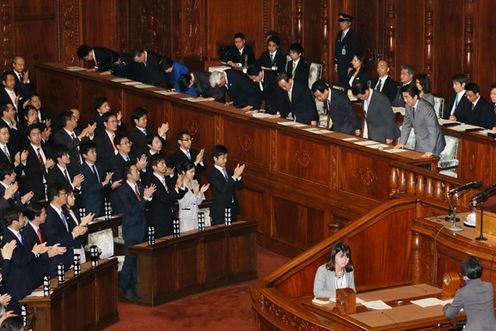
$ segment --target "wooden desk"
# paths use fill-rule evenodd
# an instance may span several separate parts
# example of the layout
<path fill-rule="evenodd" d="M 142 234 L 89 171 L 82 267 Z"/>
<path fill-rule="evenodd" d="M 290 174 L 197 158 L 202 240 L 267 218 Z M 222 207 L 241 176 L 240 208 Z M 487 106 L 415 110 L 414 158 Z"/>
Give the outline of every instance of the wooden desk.
<path fill-rule="evenodd" d="M 65 272 L 65 283 L 58 287 L 56 278 L 51 280 L 51 293 L 49 297 L 29 296 L 19 302 L 27 306 L 28 314 L 34 316 L 34 331 L 74 331 L 101 330 L 119 320 L 117 306 L 118 301 L 117 266 L 117 259 L 101 260 L 96 268 L 91 268 L 90 262 L 81 265 L 81 274 L 77 277 L 73 277 L 73 269 Z M 42 287 L 36 290 L 42 292 Z"/>
<path fill-rule="evenodd" d="M 164 237 L 156 240 L 155 245 L 149 246 L 145 243 L 131 247 L 130 252 L 136 256 L 138 273 L 138 291 L 139 303 L 154 306 L 180 297 L 237 282 L 253 279 L 257 277 L 256 266 L 256 222 L 234 222 L 230 227 L 219 225 L 207 228 L 204 232 L 192 231 L 182 233 L 180 238 Z"/>
<path fill-rule="evenodd" d="M 448 329 L 452 327 L 451 320 L 447 320 L 443 314 L 443 305 L 438 305 L 424 308 L 410 302 L 412 301 L 427 298 L 439 298 L 442 290 L 440 288 L 425 284 L 417 284 L 357 293 L 357 297 L 367 302 L 370 301 L 380 300 L 392 307 L 392 309 L 382 310 L 377 310 L 369 309 L 361 304 L 357 304 L 357 312 L 353 314 L 342 314 L 334 310 L 336 304 L 332 303 L 323 305 L 317 305 L 312 302 L 313 297 L 305 297 L 295 301 L 314 313 L 323 317 L 336 320 L 341 320 L 344 326 L 342 330 L 350 328 L 352 330 L 410 330 L 422 328 L 443 329 Z M 464 321 L 465 317 L 462 312 L 454 319 L 457 321 Z"/>
<path fill-rule="evenodd" d="M 245 187 L 238 195 L 242 220 L 254 220 L 258 221 L 259 243 L 284 255 L 294 256 L 333 233 L 328 226 L 333 223 L 342 226 L 373 208 L 389 197 L 388 185 L 392 162 L 397 161 L 409 165 L 435 168 L 437 158 L 421 158 L 422 154 L 413 151 L 393 154 L 359 145 L 342 139 L 351 137 L 333 132 L 317 134 L 304 130 L 309 126 L 298 128 L 278 124 L 287 121 L 282 119 L 262 119 L 246 115 L 244 111 L 216 102 L 193 102 L 181 99 L 188 96 L 182 94 L 164 95 L 155 92 L 164 90 L 155 87 L 138 88 L 112 81 L 115 76 L 102 76 L 97 73 L 84 71 L 73 72 L 66 70 L 63 64 L 52 63 L 37 66 L 37 86 L 46 108 L 56 113 L 73 106 L 81 110 L 82 121 L 93 121 L 95 114 L 93 103 L 95 96 L 103 95 L 107 97 L 113 109 L 122 111 L 124 120 L 131 126 L 130 114 L 136 106 L 142 106 L 149 110 L 149 126 L 153 128 L 168 120 L 171 129 L 168 137 L 173 137 L 178 130 L 186 129 L 191 132 L 195 140 L 193 144 L 195 148 L 205 147 L 207 151 L 215 144 L 225 144 L 229 149 L 230 166 L 243 162 L 247 166 L 244 175 Z M 165 149 L 170 152 L 178 148 L 171 138 Z M 206 166 L 212 166 L 211 157 L 205 157 Z"/>

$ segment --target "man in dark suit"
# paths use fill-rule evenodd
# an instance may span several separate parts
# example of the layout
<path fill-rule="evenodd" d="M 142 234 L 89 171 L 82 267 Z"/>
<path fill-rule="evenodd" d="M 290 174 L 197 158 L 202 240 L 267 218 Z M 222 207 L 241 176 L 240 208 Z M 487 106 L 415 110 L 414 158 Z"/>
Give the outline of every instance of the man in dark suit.
<path fill-rule="evenodd" d="M 46 234 L 45 238 L 48 245 L 52 246 L 53 245 L 59 244 L 67 249 L 64 254 L 50 259 L 49 267 L 50 273 L 54 277 L 57 273 L 57 265 L 63 262 L 66 270 L 73 264 L 73 251 L 75 239 L 85 234 L 88 229 L 86 226 L 76 225 L 68 220 L 64 210 L 67 200 L 68 189 L 64 186 L 56 185 L 49 188 L 48 193 L 50 203 L 46 211 L 47 215 L 46 222 L 41 225 L 42 233 Z"/>
<path fill-rule="evenodd" d="M 215 101 L 224 102 L 225 96 L 225 91 L 223 88 L 215 87 L 212 88 L 209 81 L 210 75 L 209 73 L 202 71 L 195 71 L 188 74 L 181 75 L 178 80 L 178 84 L 181 92 L 186 93 L 186 91 L 191 91 L 193 88 L 196 92 L 196 94 L 205 98 L 213 98 Z"/>
<path fill-rule="evenodd" d="M 283 90 L 283 111 L 280 115 L 285 118 L 291 113 L 295 121 L 304 124 L 315 126 L 318 124 L 319 116 L 317 112 L 314 98 L 311 92 L 306 85 L 302 85 L 298 82 L 288 78 L 287 73 L 281 73 L 276 78 L 278 86 Z"/>
<path fill-rule="evenodd" d="M 104 130 L 99 132 L 94 139 L 95 141 L 97 152 L 100 157 L 100 161 L 105 171 L 110 171 L 111 167 L 111 163 L 114 157 L 118 152 L 115 146 L 113 141 L 117 133 L 118 124 L 116 115 L 112 112 L 105 112 L 101 117 L 103 122 Z"/>
<path fill-rule="evenodd" d="M 26 100 L 20 95 L 15 91 L 15 83 L 16 85 L 15 75 L 13 71 L 4 71 L 1 76 L 2 82 L 2 88 L 0 88 L 0 104 L 7 104 L 9 103 L 13 105 L 17 113 L 21 109 L 24 103 L 29 100 Z M 15 114 L 16 121 L 18 121 L 18 113 Z"/>
<path fill-rule="evenodd" d="M 369 139 L 390 144 L 400 136 L 400 131 L 396 125 L 390 102 L 388 98 L 383 94 L 370 88 L 365 84 L 361 82 L 356 82 L 352 88 L 352 93 L 359 99 L 363 101 L 363 107 L 365 115 L 365 120 L 363 132 L 363 137 Z"/>
<path fill-rule="evenodd" d="M 24 164 L 27 159 L 28 155 L 27 149 L 20 152 L 13 153 L 15 152 L 10 145 L 10 131 L 7 126 L 0 123 L 0 164 L 4 163 L 9 164 L 13 166 L 16 172 L 19 177 L 21 176 L 24 169 Z"/>
<path fill-rule="evenodd" d="M 138 168 L 145 178 L 146 173 L 147 159 L 146 155 L 144 155 L 137 157 L 131 154 L 131 149 L 132 143 L 128 137 L 123 135 L 117 135 L 114 139 L 114 143 L 118 151 L 118 152 L 115 156 L 111 162 L 111 167 L 109 171 L 113 172 L 113 181 L 120 180 L 125 180 L 125 177 L 122 171 L 123 168 L 126 163 L 131 161 L 135 161 Z"/>
<path fill-rule="evenodd" d="M 254 64 L 248 68 L 247 73 L 249 77 L 258 87 L 258 91 L 265 102 L 265 112 L 269 114 L 280 114 L 284 112 L 284 99 L 283 92 L 278 86 L 276 81 L 276 77 L 272 71 L 262 69 L 258 64 Z"/>
<path fill-rule="evenodd" d="M 378 77 L 372 81 L 371 87 L 375 90 L 381 92 L 386 95 L 391 102 L 393 102 L 396 96 L 398 87 L 396 82 L 388 75 L 390 70 L 388 62 L 385 60 L 379 60 L 377 63 L 377 69 Z"/>
<path fill-rule="evenodd" d="M 5 126 L 9 128 L 9 135 L 10 135 L 8 147 L 15 153 L 19 152 L 23 143 L 22 139 L 25 137 L 21 137 L 20 130 L 16 117 L 16 111 L 12 104 L 6 103 L 8 104 L 1 104 L 0 107 L 1 115 L 0 126 Z"/>
<path fill-rule="evenodd" d="M 36 245 L 31 248 L 24 245 L 24 240 L 21 231 L 24 226 L 24 217 L 22 211 L 16 207 L 11 207 L 5 213 L 5 217 L 3 218 L 4 230 L 2 243 L 2 247 L 13 240 L 17 243 L 12 256 L 9 270 L 9 274 L 3 286 L 3 290 L 11 295 L 12 298 L 8 306 L 8 310 L 12 310 L 19 315 L 20 311 L 20 306 L 18 301 L 33 291 L 36 282 L 33 276 L 33 272 L 36 268 L 37 261 L 40 257 L 40 255 L 46 253 L 48 249 L 45 244 Z"/>
<path fill-rule="evenodd" d="M 168 121 L 167 123 L 162 123 L 158 128 L 156 132 L 154 130 L 147 128 L 148 118 L 148 111 L 142 107 L 138 107 L 134 109 L 131 115 L 131 120 L 134 122 L 135 126 L 132 130 L 129 137 L 132 143 L 132 154 L 137 157 L 141 157 L 142 155 L 146 155 L 148 149 L 147 145 L 147 141 L 148 137 L 154 136 L 156 134 L 162 139 L 162 143 L 165 144 L 166 140 L 166 134 L 169 129 Z"/>
<path fill-rule="evenodd" d="M 179 146 L 178 150 L 173 153 L 171 159 L 172 157 L 173 166 L 177 169 L 181 163 L 188 162 L 194 162 L 196 170 L 195 175 L 195 179 L 199 182 L 201 173 L 204 169 L 205 165 L 203 161 L 204 153 L 204 149 L 199 150 L 191 148 L 193 139 L 191 135 L 188 131 L 182 130 L 184 131 L 179 131 L 176 135 L 176 140 Z"/>
<path fill-rule="evenodd" d="M 288 62 L 286 71 L 288 75 L 288 77 L 296 81 L 300 82 L 303 86 L 308 86 L 309 80 L 309 76 L 310 64 L 306 60 L 302 58 L 303 51 L 303 47 L 299 43 L 295 43 L 290 46 L 289 55 L 292 60 Z"/>
<path fill-rule="evenodd" d="M 36 90 L 35 85 L 32 79 L 29 75 L 29 70 L 26 70 L 25 61 L 23 57 L 19 56 L 16 56 L 12 59 L 13 71 L 15 75 L 16 82 L 14 88 L 17 94 L 22 96 L 24 100 L 29 99 Z"/>
<path fill-rule="evenodd" d="M 172 221 L 176 214 L 175 207 L 177 200 L 181 199 L 187 191 L 187 188 L 183 188 L 183 176 L 179 175 L 175 183 L 171 180 L 170 176 L 174 171 L 173 167 L 170 163 L 169 166 L 163 155 L 159 154 L 156 154 L 151 157 L 149 161 L 153 170 L 153 174 L 149 177 L 149 184 L 155 186 L 156 190 L 153 195 L 153 199 L 150 204 L 149 219 L 150 223 L 155 226 L 155 232 L 157 237 L 172 235 L 173 230 Z"/>
<path fill-rule="evenodd" d="M 280 41 L 279 37 L 275 36 L 270 36 L 267 41 L 267 50 L 263 52 L 257 62 L 262 68 L 272 70 L 276 74 L 280 73 L 285 72 L 286 68 L 286 64 L 287 60 L 286 55 L 279 47 L 280 45 Z"/>
<path fill-rule="evenodd" d="M 230 67 L 236 68 L 247 67 L 255 62 L 255 58 L 254 53 L 251 46 L 247 45 L 244 34 L 240 32 L 234 33 L 234 45 L 231 47 L 229 49 L 225 55 L 225 61 Z"/>
<path fill-rule="evenodd" d="M 403 148 L 407 142 L 412 128 L 415 133 L 415 150 L 424 153 L 423 157 L 429 157 L 433 155 L 439 156 L 444 149 L 446 145 L 444 134 L 439 124 L 434 108 L 430 103 L 419 97 L 419 90 L 414 84 L 401 89 L 406 104 L 405 115 L 401 132 L 401 137 L 396 148 Z"/>
<path fill-rule="evenodd" d="M 78 134 L 74 131 L 77 126 L 77 122 L 72 111 L 69 110 L 64 112 L 61 116 L 61 122 L 64 127 L 54 134 L 54 143 L 64 145 L 68 148 L 70 157 L 70 161 L 71 163 L 70 167 L 73 172 L 79 172 L 81 164 L 81 160 L 79 150 L 79 144 L 83 141 L 93 138 L 96 125 L 89 125 L 85 128 Z"/>
<path fill-rule="evenodd" d="M 94 101 L 94 108 L 96 112 L 95 118 L 94 120 L 96 124 L 95 135 L 102 133 L 105 129 L 103 122 L 103 118 L 102 118 L 104 114 L 111 111 L 111 107 L 108 101 L 108 99 L 102 96 L 97 96 Z M 117 120 L 117 131 L 121 134 L 125 134 L 126 130 L 126 126 L 124 121 L 122 119 L 122 111 L 114 112 Z"/>
<path fill-rule="evenodd" d="M 338 75 L 338 81 L 343 87 L 348 86 L 348 72 L 352 67 L 351 62 L 353 55 L 361 52 L 361 43 L 359 35 L 355 31 L 350 28 L 353 17 L 345 13 L 338 13 L 340 30 L 337 34 L 336 38 L 335 47 L 334 63 L 335 69 Z"/>
<path fill-rule="evenodd" d="M 400 80 L 401 84 L 397 87 L 397 91 L 394 99 L 391 103 L 393 107 L 405 107 L 405 103 L 401 92 L 401 88 L 407 86 L 411 85 L 415 85 L 415 82 L 413 80 L 415 72 L 413 66 L 412 66 L 408 64 L 402 64 L 400 68 L 401 68 L 400 73 Z"/>
<path fill-rule="evenodd" d="M 494 107 L 484 98 L 480 94 L 480 88 L 478 84 L 474 83 L 469 83 L 465 85 L 466 97 L 471 104 L 467 107 L 459 108 L 458 110 L 454 115 L 450 116 L 450 119 L 456 120 L 464 123 L 484 127 L 482 128 L 491 129 L 496 125 L 495 121 L 496 117 L 494 113 Z"/>
<path fill-rule="evenodd" d="M 332 122 L 332 126 L 328 123 L 326 127 L 334 131 L 357 136 L 361 135 L 361 125 L 357 115 L 347 95 L 340 91 L 332 88 L 323 80 L 317 80 L 312 86 L 312 92 L 317 100 L 324 103 L 324 108 L 329 118 Z"/>
<path fill-rule="evenodd" d="M 92 213 L 97 217 L 104 215 L 104 201 L 105 191 L 116 188 L 120 185 L 120 181 L 117 181 L 110 183 L 113 175 L 113 172 L 105 172 L 104 168 L 97 163 L 97 151 L 96 144 L 91 141 L 81 143 L 80 148 L 81 155 L 84 161 L 81 167 L 81 173 L 85 179 L 81 185 L 80 207 L 85 208 L 86 213 Z"/>
<path fill-rule="evenodd" d="M 246 110 L 258 107 L 260 101 L 260 97 L 253 82 L 242 72 L 230 69 L 223 72 L 215 71 L 210 74 L 210 81 L 211 87 L 225 87 L 225 88 L 233 103 L 234 107 L 241 108 Z"/>
<path fill-rule="evenodd" d="M 243 188 L 242 174 L 246 165 L 237 165 L 234 171 L 226 168 L 228 157 L 228 151 L 226 147 L 222 145 L 215 145 L 212 149 L 211 154 L 214 161 L 214 167 L 208 171 L 207 176 L 213 196 L 213 201 L 210 210 L 210 215 L 212 219 L 211 225 L 223 224 L 225 221 L 225 208 L 231 208 L 231 220 L 236 222 L 240 210 L 235 191 Z"/>
<path fill-rule="evenodd" d="M 79 172 L 72 172 L 74 171 L 67 166 L 72 162 L 71 156 L 69 154 L 68 148 L 64 145 L 57 144 L 53 146 L 53 157 L 56 163 L 48 172 L 46 179 L 48 188 L 56 186 L 61 186 L 70 187 L 74 190 L 80 190 L 81 184 L 84 180 L 84 176 Z"/>
<path fill-rule="evenodd" d="M 98 46 L 92 47 L 88 45 L 84 44 L 79 46 L 77 50 L 77 54 L 78 58 L 90 62 L 94 65 L 94 69 L 102 72 L 106 72 L 110 70 L 112 66 L 119 62 L 119 55 L 118 53 L 107 48 Z"/>
<path fill-rule="evenodd" d="M 55 164 L 48 149 L 42 144 L 42 137 L 40 124 L 29 125 L 27 129 L 27 133 L 29 144 L 27 147 L 28 155 L 24 169 L 25 176 L 22 181 L 21 190 L 22 193 L 33 192 L 33 201 L 46 200 L 46 196 L 45 187 L 48 170 L 52 168 Z"/>
<path fill-rule="evenodd" d="M 33 196 L 33 192 L 28 192 L 21 196 L 18 190 L 18 184 L 16 181 L 16 173 L 11 165 L 4 163 L 0 164 L 0 196 L 4 196 L 9 206 L 16 206 L 22 210 L 25 210 L 31 200 Z M 14 193 L 9 197 L 7 195 L 10 194 L 5 192 L 12 186 L 16 188 Z M 3 214 L 0 208 L 0 219 Z"/>
<path fill-rule="evenodd" d="M 164 57 L 153 52 L 142 49 L 137 49 L 133 51 L 133 59 L 135 63 L 137 63 L 140 68 L 139 71 L 142 75 L 139 80 L 144 83 L 169 88 L 173 87 L 169 83 L 165 74 L 161 69 L 160 63 Z"/>
<path fill-rule="evenodd" d="M 127 162 L 122 171 L 125 176 L 126 180 L 121 187 L 116 190 L 122 216 L 122 232 L 124 241 L 125 255 L 125 259 L 120 276 L 119 287 L 123 290 L 124 298 L 134 302 L 137 298 L 136 293 L 137 277 L 136 262 L 135 258 L 129 251 L 129 247 L 145 241 L 147 222 L 145 216 L 145 205 L 147 201 L 151 201 L 156 188 L 153 184 L 147 187 L 143 188 L 140 182 L 140 172 L 135 162 Z"/>
<path fill-rule="evenodd" d="M 463 109 L 470 109 L 471 105 L 466 96 L 465 86 L 466 82 L 466 76 L 463 74 L 457 74 L 452 77 L 452 85 L 454 93 L 450 94 L 446 100 L 445 105 L 443 109 L 443 119 L 454 119 L 454 117 L 456 112 L 460 113 L 464 113 L 466 111 Z"/>

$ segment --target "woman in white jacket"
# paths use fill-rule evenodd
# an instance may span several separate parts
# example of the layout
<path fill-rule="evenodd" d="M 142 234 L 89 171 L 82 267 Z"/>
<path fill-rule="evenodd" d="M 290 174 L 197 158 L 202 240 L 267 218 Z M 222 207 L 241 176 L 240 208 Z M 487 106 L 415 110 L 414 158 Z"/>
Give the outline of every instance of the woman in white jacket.
<path fill-rule="evenodd" d="M 205 184 L 200 187 L 198 181 L 194 179 L 195 173 L 195 164 L 189 161 L 179 164 L 178 169 L 179 173 L 184 175 L 184 181 L 183 185 L 188 189 L 187 193 L 178 201 L 179 205 L 180 232 L 190 231 L 198 228 L 198 215 L 199 205 L 205 200 L 205 196 L 204 192 L 208 190 L 210 184 Z"/>

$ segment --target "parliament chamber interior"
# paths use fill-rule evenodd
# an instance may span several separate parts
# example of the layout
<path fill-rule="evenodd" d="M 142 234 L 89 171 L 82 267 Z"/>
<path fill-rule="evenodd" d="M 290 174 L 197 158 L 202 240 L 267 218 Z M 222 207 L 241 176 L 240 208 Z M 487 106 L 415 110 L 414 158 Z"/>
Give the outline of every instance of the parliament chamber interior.
<path fill-rule="evenodd" d="M 340 0 L 184 0 L 13 0 L 1 2 L 2 87 L 0 91 L 0 185 L 1 247 L 0 330 L 205 330 L 496 330 L 493 274 L 496 269 L 496 157 L 496 70 L 492 40 L 496 2 L 489 0 Z"/>

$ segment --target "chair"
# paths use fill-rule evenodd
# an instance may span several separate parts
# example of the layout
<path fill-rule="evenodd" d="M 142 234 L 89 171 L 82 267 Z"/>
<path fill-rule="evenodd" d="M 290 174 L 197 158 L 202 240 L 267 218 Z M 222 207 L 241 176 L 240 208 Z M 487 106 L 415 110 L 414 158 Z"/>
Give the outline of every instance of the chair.
<path fill-rule="evenodd" d="M 445 149 L 441 152 L 440 156 L 440 160 L 438 162 L 438 169 L 439 173 L 445 175 L 453 177 L 457 177 L 456 168 L 459 164 L 458 156 L 458 152 L 459 138 L 451 136 L 445 136 L 446 144 Z"/>
<path fill-rule="evenodd" d="M 439 97 L 434 96 L 434 109 L 438 118 L 442 118 L 443 114 L 445 98 Z"/>

